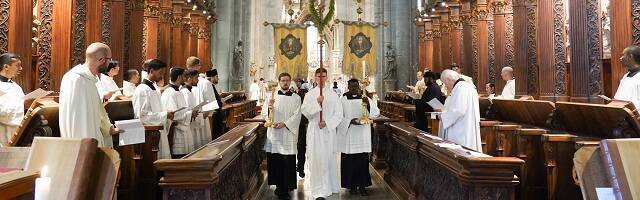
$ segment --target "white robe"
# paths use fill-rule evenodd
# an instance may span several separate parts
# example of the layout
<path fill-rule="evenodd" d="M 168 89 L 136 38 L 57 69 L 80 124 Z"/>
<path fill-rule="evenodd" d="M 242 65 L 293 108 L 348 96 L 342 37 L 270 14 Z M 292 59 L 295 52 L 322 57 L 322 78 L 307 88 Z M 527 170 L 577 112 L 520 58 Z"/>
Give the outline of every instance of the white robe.
<path fill-rule="evenodd" d="M 197 86 L 199 93 L 196 97 L 196 101 L 199 103 L 205 101 L 212 102 L 216 101 L 214 88 L 211 82 L 205 78 L 199 78 Z M 218 104 L 218 108 L 223 106 Z"/>
<path fill-rule="evenodd" d="M 614 99 L 623 100 L 633 102 L 633 103 L 636 108 L 640 108 L 640 71 L 637 75 L 636 73 L 633 77 L 627 77 L 628 73 L 625 74 L 621 80 L 618 88 L 616 93 L 614 97 Z"/>
<path fill-rule="evenodd" d="M 475 88 L 470 84 L 465 81 L 458 81 L 450 95 L 446 100 L 444 106 L 444 110 L 441 115 L 441 123 L 439 131 L 439 137 L 482 153 L 481 143 L 480 128 L 479 124 L 480 120 L 478 96 Z"/>
<path fill-rule="evenodd" d="M 250 100 L 259 100 L 260 98 L 260 91 L 261 93 L 260 86 L 256 83 L 251 83 L 250 88 L 249 86 Z"/>
<path fill-rule="evenodd" d="M 495 98 L 506 99 L 515 99 L 515 79 L 510 79 L 512 80 L 508 80 L 505 85 L 500 96 L 495 97 Z"/>
<path fill-rule="evenodd" d="M 191 131 L 191 117 L 192 109 L 184 109 L 180 111 L 175 113 L 173 120 L 170 120 L 168 124 L 175 123 L 175 129 L 173 138 L 173 142 L 172 153 L 175 155 L 181 155 L 190 153 L 195 150 L 195 146 L 194 139 L 193 135 Z M 189 106 L 185 99 L 183 94 L 179 91 L 177 91 L 172 87 L 168 87 L 163 91 L 161 99 L 163 106 L 163 111 L 168 112 L 172 112 L 180 108 Z M 169 127 L 165 130 L 170 131 Z"/>
<path fill-rule="evenodd" d="M 361 118 L 363 109 L 362 103 L 362 99 L 349 99 L 345 95 L 341 99 L 343 109 L 344 117 L 338 129 L 338 145 L 342 153 L 349 154 L 366 153 L 371 151 L 371 124 L 359 125 L 350 124 L 351 120 L 355 118 Z M 380 115 L 380 111 L 375 100 L 367 97 L 370 104 L 370 113 L 368 110 L 370 120 Z"/>
<path fill-rule="evenodd" d="M 21 87 L 17 83 L 13 82 L 0 82 L 0 90 L 5 94 L 0 97 L 0 147 L 8 145 L 9 141 L 16 130 L 21 123 L 22 119 L 24 116 L 24 93 Z"/>
<path fill-rule="evenodd" d="M 158 87 L 154 82 L 155 91 L 145 84 L 139 84 L 134 92 L 133 101 L 134 112 L 136 118 L 141 120 L 144 125 L 150 125 L 155 126 L 160 125 L 164 126 L 164 130 L 160 130 L 160 137 L 158 159 L 171 159 L 168 140 L 167 134 L 169 133 L 165 130 L 169 129 L 167 121 L 167 112 L 163 111 L 163 106 L 161 100 L 161 95 Z"/>
<path fill-rule="evenodd" d="M 309 122 L 307 130 L 307 158 L 308 168 L 310 173 L 305 180 L 305 184 L 311 192 L 313 198 L 329 196 L 334 193 L 338 193 L 340 187 L 338 165 L 338 153 L 336 140 L 337 136 L 336 130 L 343 117 L 342 105 L 338 96 L 331 88 L 327 87 L 323 88 L 324 99 L 322 109 L 317 101 L 320 91 L 318 86 L 309 91 L 305 96 L 301 109 L 302 113 L 308 118 Z M 326 125 L 323 129 L 319 129 L 320 115 L 320 111 L 322 111 L 322 115 Z"/>
<path fill-rule="evenodd" d="M 114 80 L 113 78 L 101 73 L 99 81 L 96 84 L 96 86 L 100 95 L 101 99 L 104 99 L 104 97 L 108 92 L 115 91 L 113 95 L 109 98 L 109 101 L 116 100 L 114 99 L 118 96 L 122 96 L 122 92 L 120 91 L 118 86 Z"/>
<path fill-rule="evenodd" d="M 197 149 L 204 145 L 208 143 L 212 140 L 209 127 L 209 124 L 204 115 L 204 113 L 200 113 L 196 118 L 192 120 L 190 125 L 192 133 L 194 140 L 194 145 L 195 149 Z M 199 93 L 198 88 L 194 86 L 190 92 L 186 87 L 182 87 L 180 90 L 184 96 L 185 100 L 187 103 L 189 109 L 193 109 L 198 104 L 196 100 L 196 94 Z"/>
<path fill-rule="evenodd" d="M 113 143 L 109 131 L 111 124 L 96 87 L 97 77 L 90 72 L 88 67 L 83 65 L 79 65 L 66 72 L 62 79 L 59 100 L 59 117 L 60 133 L 62 138 L 96 138 L 100 147 L 112 147 Z"/>
<path fill-rule="evenodd" d="M 124 96 L 128 97 L 132 97 L 135 91 L 136 87 L 136 85 L 128 81 L 123 81 L 123 90 L 122 92 Z"/>
<path fill-rule="evenodd" d="M 274 105 L 273 122 L 278 123 L 283 122 L 287 127 L 281 129 L 269 128 L 267 130 L 267 138 L 265 142 L 264 149 L 266 152 L 287 155 L 293 155 L 297 154 L 298 131 L 301 119 L 300 107 L 301 105 L 301 97 L 294 93 L 290 96 L 283 95 L 279 95 L 276 93 Z M 268 100 L 264 103 L 261 115 L 268 117 L 269 113 L 268 105 L 270 104 Z M 270 93 L 266 99 L 271 99 L 271 94 Z"/>

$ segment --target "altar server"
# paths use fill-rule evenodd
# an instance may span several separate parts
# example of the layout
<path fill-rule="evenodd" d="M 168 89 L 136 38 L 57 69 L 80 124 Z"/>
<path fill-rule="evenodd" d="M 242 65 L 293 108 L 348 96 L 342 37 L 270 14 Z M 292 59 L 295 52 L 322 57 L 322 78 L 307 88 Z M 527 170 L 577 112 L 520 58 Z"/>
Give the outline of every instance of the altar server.
<path fill-rule="evenodd" d="M 161 100 L 161 94 L 160 89 L 155 82 L 159 81 L 163 75 L 167 64 L 157 59 L 151 59 L 144 62 L 143 67 L 148 74 L 146 79 L 143 79 L 142 84 L 138 85 L 134 93 L 133 100 L 133 104 L 135 117 L 141 120 L 144 125 L 163 125 L 165 130 L 161 130 L 158 158 L 161 159 L 171 159 L 167 133 L 168 135 L 168 120 L 173 120 L 174 116 L 174 112 L 168 112 L 163 110 L 163 106 Z"/>
<path fill-rule="evenodd" d="M 341 151 L 341 186 L 350 190 L 351 195 L 358 192 L 363 196 L 367 196 L 366 186 L 371 186 L 371 179 L 368 166 L 369 160 L 369 154 L 371 151 L 371 123 L 365 124 L 361 123 L 360 119 L 363 115 L 364 111 L 371 119 L 379 116 L 380 112 L 375 101 L 366 96 L 362 96 L 359 83 L 357 79 L 352 79 L 348 81 L 348 92 L 342 96 L 341 101 L 344 116 L 338 130 L 338 146 Z M 364 103 L 366 106 L 366 111 L 363 107 Z"/>
<path fill-rule="evenodd" d="M 263 149 L 267 152 L 268 182 L 269 185 L 276 185 L 275 193 L 279 199 L 290 199 L 289 192 L 297 188 L 296 171 L 296 159 L 298 136 L 298 132 L 301 119 L 300 107 L 302 101 L 299 96 L 290 89 L 291 77 L 288 73 L 281 73 L 278 78 L 280 87 L 275 95 L 274 99 L 269 95 L 262 108 L 262 115 L 267 119 L 270 112 L 268 108 L 272 107 L 273 127 L 267 128 L 267 138 Z"/>
<path fill-rule="evenodd" d="M 195 150 L 196 149 L 208 143 L 212 140 L 210 132 L 209 123 L 205 118 L 210 115 L 209 112 L 200 112 L 194 117 L 192 116 L 190 125 L 194 141 Z M 184 96 L 185 100 L 187 103 L 189 109 L 193 109 L 198 104 L 195 96 L 201 96 L 201 94 L 197 87 L 198 81 L 198 70 L 187 70 L 185 73 L 185 83 L 180 90 Z M 194 109 L 193 112 L 197 112 Z"/>
<path fill-rule="evenodd" d="M 508 66 L 503 68 L 502 67 L 501 75 L 502 79 L 506 81 L 506 83 L 504 87 L 500 96 L 499 96 L 495 98 L 506 99 L 515 99 L 515 89 L 516 89 L 515 85 L 515 81 L 513 73 L 513 68 Z"/>
<path fill-rule="evenodd" d="M 451 95 L 445 100 L 444 109 L 441 115 L 440 129 L 439 137 L 474 150 L 480 152 L 482 151 L 481 145 L 480 130 L 479 124 L 480 120 L 478 96 L 477 92 L 473 85 L 461 78 L 457 72 L 450 70 L 445 70 L 442 74 L 441 78 Z"/>
<path fill-rule="evenodd" d="M 326 84 L 327 78 L 327 70 L 324 68 L 320 68 L 315 71 L 315 78 L 317 83 L 323 88 L 321 96 L 320 91 L 320 87 L 315 87 L 306 94 L 301 109 L 303 114 L 308 118 L 309 122 L 307 133 L 307 160 L 309 168 L 309 174 L 305 181 L 305 189 L 309 190 L 314 199 L 322 199 L 335 193 L 338 193 L 340 187 L 338 177 L 336 139 L 336 129 L 342 120 L 343 116 L 342 106 L 338 95 Z"/>
<path fill-rule="evenodd" d="M 170 83 L 167 88 L 163 91 L 161 99 L 163 106 L 163 111 L 168 112 L 174 112 L 179 109 L 184 109 L 174 114 L 174 118 L 167 123 L 174 126 L 173 141 L 173 145 L 171 151 L 173 157 L 181 157 L 195 150 L 194 138 L 191 129 L 191 119 L 195 117 L 198 113 L 198 111 L 192 111 L 189 106 L 182 92 L 180 92 L 180 88 L 184 82 L 184 76 L 185 70 L 182 68 L 172 68 L 170 74 Z M 165 130 L 170 130 L 169 127 Z"/>
<path fill-rule="evenodd" d="M 640 75 L 637 73 L 640 72 L 640 46 L 633 45 L 628 47 L 623 50 L 623 55 L 620 60 L 628 72 L 623 76 L 620 82 L 619 86 L 615 95 L 613 99 L 623 100 L 633 102 L 636 108 L 640 108 Z"/>
<path fill-rule="evenodd" d="M 93 43 L 87 47 L 84 63 L 74 67 L 64 75 L 60 84 L 59 109 L 59 121 L 61 138 L 93 138 L 97 140 L 100 147 L 113 147 L 111 135 L 119 133 L 118 129 L 112 126 L 103 105 L 96 86 L 100 69 L 106 68 L 111 58 L 111 51 L 109 47 L 102 43 Z"/>
<path fill-rule="evenodd" d="M 223 134 L 226 126 L 223 122 L 225 116 L 222 109 L 223 103 L 218 90 L 215 85 L 217 85 L 219 80 L 217 69 L 211 69 L 206 72 L 206 79 L 200 79 L 198 83 L 198 87 L 202 93 L 202 97 L 200 98 L 198 102 L 205 100 L 209 102 L 217 102 L 215 111 L 211 117 L 213 118 L 213 125 L 211 133 L 214 140 Z"/>
<path fill-rule="evenodd" d="M 21 122 L 24 115 L 24 93 L 21 87 L 12 80 L 22 71 L 22 63 L 18 55 L 11 53 L 6 53 L 1 55 L 0 56 L 0 147 L 7 146 L 13 134 Z"/>
<path fill-rule="evenodd" d="M 106 68 L 100 71 L 100 80 L 96 84 L 100 96 L 103 101 L 111 101 L 116 100 L 119 96 L 123 96 L 123 95 L 118 86 L 114 80 L 114 76 L 116 76 L 120 69 L 118 61 L 110 61 Z"/>
<path fill-rule="evenodd" d="M 131 70 L 127 70 L 124 74 L 123 87 L 123 95 L 128 98 L 132 97 L 137 85 L 140 81 L 140 76 L 139 72 L 135 69 L 129 69 Z"/>

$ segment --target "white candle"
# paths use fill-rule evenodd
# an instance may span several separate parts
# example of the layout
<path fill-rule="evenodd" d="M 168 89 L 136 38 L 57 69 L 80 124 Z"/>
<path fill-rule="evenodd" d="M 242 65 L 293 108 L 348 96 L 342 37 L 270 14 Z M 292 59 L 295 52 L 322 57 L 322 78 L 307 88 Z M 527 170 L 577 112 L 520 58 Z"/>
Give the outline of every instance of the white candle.
<path fill-rule="evenodd" d="M 366 75 L 366 65 L 364 59 L 362 62 L 362 74 L 363 72 L 362 78 L 364 79 Z"/>
<path fill-rule="evenodd" d="M 50 177 L 46 177 L 48 169 L 48 167 L 44 166 L 41 171 L 41 177 L 36 179 L 35 186 L 35 200 L 48 200 L 49 198 L 51 183 L 51 179 Z"/>

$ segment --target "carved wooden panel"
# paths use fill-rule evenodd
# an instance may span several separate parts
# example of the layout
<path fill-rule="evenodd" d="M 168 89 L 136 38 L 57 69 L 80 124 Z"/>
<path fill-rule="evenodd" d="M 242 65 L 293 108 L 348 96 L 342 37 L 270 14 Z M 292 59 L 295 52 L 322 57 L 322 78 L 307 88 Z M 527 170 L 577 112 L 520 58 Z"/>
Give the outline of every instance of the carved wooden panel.
<path fill-rule="evenodd" d="M 130 60 L 129 62 L 130 57 L 129 52 L 128 54 L 130 47 L 130 34 L 131 28 L 130 30 L 131 10 L 131 4 L 129 3 L 125 3 L 124 14 L 124 25 L 123 29 L 124 35 L 124 47 L 123 52 L 125 52 L 123 56 L 122 62 L 124 67 L 123 71 L 129 70 L 130 66 Z"/>
<path fill-rule="evenodd" d="M 633 39 L 633 44 L 638 45 L 640 45 L 640 1 L 638 0 L 632 0 L 632 4 L 631 8 L 632 10 L 631 15 L 632 13 L 633 29 L 632 37 Z"/>
<path fill-rule="evenodd" d="M 37 65 L 38 73 L 39 87 L 46 90 L 50 90 L 51 84 L 51 76 L 49 68 L 51 65 L 51 54 L 52 50 L 51 46 L 52 40 L 52 30 L 53 8 L 53 0 L 42 0 L 40 3 L 40 19 L 41 25 L 39 29 L 39 37 L 38 54 L 39 56 Z"/>
<path fill-rule="evenodd" d="M 602 56 L 601 33 L 600 28 L 601 20 L 600 11 L 600 0 L 587 0 L 587 30 L 589 31 L 588 36 L 588 48 L 589 56 L 588 54 L 589 64 L 589 94 L 594 97 L 603 93 L 602 89 L 603 85 L 602 64 L 600 60 Z"/>
<path fill-rule="evenodd" d="M 85 51 L 86 36 L 85 34 L 87 15 L 87 4 L 86 0 L 76 0 L 74 5 L 76 12 L 74 12 L 73 29 L 74 34 L 73 35 L 72 63 L 73 66 L 75 66 L 83 63 Z"/>
<path fill-rule="evenodd" d="M 111 38 L 110 33 L 111 29 L 110 6 L 111 3 L 108 1 L 103 1 L 102 4 L 102 19 L 101 34 L 102 42 L 108 45 L 110 45 L 111 41 Z"/>
<path fill-rule="evenodd" d="M 553 14 L 553 18 L 554 30 L 553 28 L 554 39 L 553 46 L 555 58 L 554 61 L 555 74 L 554 95 L 559 96 L 565 96 L 567 93 L 566 69 L 565 62 L 566 54 L 564 46 L 565 42 L 564 41 L 565 37 L 564 36 L 565 31 L 564 28 L 564 17 L 565 13 L 564 9 L 563 0 L 553 0 L 554 11 Z"/>
<path fill-rule="evenodd" d="M 527 81 L 528 85 L 527 87 L 527 91 L 529 95 L 534 95 L 538 94 L 538 67 L 537 60 L 538 56 L 537 51 L 537 15 L 536 6 L 528 6 L 527 9 L 527 48 Z"/>
<path fill-rule="evenodd" d="M 494 31 L 495 27 L 493 21 L 487 21 L 489 40 L 488 38 L 489 44 L 489 64 L 488 69 L 489 81 L 490 83 L 494 83 L 496 82 L 495 78 L 496 76 L 495 61 L 496 63 L 495 54 L 495 35 Z"/>
<path fill-rule="evenodd" d="M 5 53 L 8 51 L 8 35 L 9 27 L 8 29 L 9 23 L 9 0 L 0 0 L 0 54 Z"/>
<path fill-rule="evenodd" d="M 506 14 L 505 17 L 506 26 L 505 29 L 506 30 L 505 45 L 506 49 L 505 50 L 505 60 L 504 62 L 505 66 L 509 66 L 513 66 L 514 64 L 514 35 L 513 18 L 513 14 Z M 503 66 L 499 66 L 500 68 L 505 67 Z"/>

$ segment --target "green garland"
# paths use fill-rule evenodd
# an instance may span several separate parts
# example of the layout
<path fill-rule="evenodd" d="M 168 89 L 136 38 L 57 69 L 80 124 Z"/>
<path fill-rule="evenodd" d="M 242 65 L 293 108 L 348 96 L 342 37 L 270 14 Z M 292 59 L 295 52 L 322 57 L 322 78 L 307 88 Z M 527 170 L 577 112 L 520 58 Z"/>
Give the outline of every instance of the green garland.
<path fill-rule="evenodd" d="M 335 9 L 335 0 L 331 0 L 330 2 L 329 9 L 328 13 L 323 17 L 321 15 L 315 7 L 316 3 L 316 0 L 309 0 L 309 10 L 311 18 L 312 21 L 317 28 L 320 35 L 324 35 L 324 30 L 328 25 L 333 17 Z"/>

